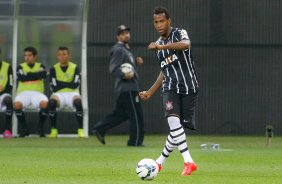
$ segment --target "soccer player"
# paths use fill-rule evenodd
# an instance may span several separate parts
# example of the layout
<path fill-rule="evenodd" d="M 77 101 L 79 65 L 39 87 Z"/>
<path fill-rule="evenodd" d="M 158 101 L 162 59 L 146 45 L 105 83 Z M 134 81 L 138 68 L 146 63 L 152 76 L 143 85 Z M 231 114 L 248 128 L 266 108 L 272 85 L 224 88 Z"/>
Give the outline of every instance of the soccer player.
<path fill-rule="evenodd" d="M 5 110 L 5 129 L 3 134 L 3 138 L 12 138 L 11 124 L 13 111 L 12 96 L 11 96 L 13 84 L 13 74 L 12 67 L 6 62 L 1 60 L 1 57 L 0 59 L 0 110 L 3 111 Z M 0 50 L 0 58 L 1 56 L 1 48 Z"/>
<path fill-rule="evenodd" d="M 37 62 L 37 58 L 38 52 L 34 47 L 26 47 L 24 50 L 24 62 L 17 67 L 17 81 L 18 83 L 16 95 L 14 102 L 14 107 L 15 113 L 18 119 L 19 124 L 22 126 L 22 130 L 19 136 L 23 138 L 24 137 L 29 135 L 29 131 L 26 122 L 25 115 L 23 109 L 30 107 L 37 109 L 40 108 L 39 115 L 39 120 L 38 133 L 40 137 L 45 137 L 45 134 L 43 128 L 44 123 L 47 117 L 47 111 L 48 99 L 44 93 L 44 81 L 47 73 L 43 64 Z"/>
<path fill-rule="evenodd" d="M 107 115 L 94 126 L 93 132 L 101 143 L 105 145 L 105 139 L 106 131 L 118 125 L 127 120 L 129 120 L 130 124 L 130 135 L 126 146 L 143 146 L 144 133 L 143 116 L 142 106 L 141 105 L 138 94 L 139 93 L 138 74 L 136 70 L 137 66 L 143 64 L 143 59 L 139 57 L 134 58 L 129 46 L 130 36 L 130 29 L 124 25 L 119 25 L 116 32 L 116 37 L 118 41 L 112 48 L 110 52 L 111 58 L 109 68 L 110 72 L 115 79 L 115 89 L 117 94 L 116 103 L 113 111 Z M 124 73 L 121 71 L 120 66 L 125 63 L 130 63 L 134 68 L 134 74 Z"/>
<path fill-rule="evenodd" d="M 163 105 L 165 112 L 165 116 L 169 125 L 170 131 L 168 136 L 162 153 L 156 161 L 159 167 L 159 171 L 161 170 L 163 165 L 171 152 L 177 147 L 184 159 L 184 168 L 182 174 L 184 176 L 189 175 L 198 168 L 194 162 L 189 152 L 186 140 L 186 135 L 184 131 L 184 127 L 191 129 L 195 129 L 194 118 L 196 97 L 199 88 L 195 72 L 195 68 L 191 53 L 191 44 L 187 33 L 185 29 L 175 28 L 171 27 L 171 21 L 169 13 L 166 8 L 158 7 L 154 9 L 153 20 L 154 26 L 160 35 L 160 37 L 156 42 L 152 42 L 148 47 L 148 49 L 154 50 L 160 65 L 161 71 L 156 81 L 148 91 L 139 92 L 141 99 L 145 100 L 149 99 L 162 85 L 163 99 Z"/>
<path fill-rule="evenodd" d="M 76 109 L 75 115 L 78 122 L 78 137 L 85 137 L 83 126 L 83 110 L 81 97 L 79 92 L 80 82 L 80 70 L 77 65 L 70 61 L 70 50 L 66 47 L 59 47 L 57 50 L 57 55 L 58 63 L 53 66 L 50 70 L 50 74 L 49 78 L 50 86 L 51 90 L 53 93 L 50 98 L 49 103 L 49 116 L 51 123 L 52 128 L 49 137 L 51 138 L 55 138 L 58 136 L 57 123 L 57 113 L 56 108 L 61 109 L 65 107 L 68 107 L 72 109 Z"/>

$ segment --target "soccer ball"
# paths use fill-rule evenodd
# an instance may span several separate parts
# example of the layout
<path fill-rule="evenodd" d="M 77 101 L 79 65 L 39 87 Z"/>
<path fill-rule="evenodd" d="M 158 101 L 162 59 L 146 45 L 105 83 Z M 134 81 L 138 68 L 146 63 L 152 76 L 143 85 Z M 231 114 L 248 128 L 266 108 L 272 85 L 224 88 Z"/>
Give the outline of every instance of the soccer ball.
<path fill-rule="evenodd" d="M 132 65 L 128 63 L 123 63 L 120 67 L 121 71 L 125 74 L 130 73 L 133 77 L 134 73 L 134 69 Z"/>
<path fill-rule="evenodd" d="M 155 178 L 157 176 L 158 172 L 158 166 L 155 160 L 146 158 L 144 159 L 143 159 L 138 163 L 136 168 L 136 172 L 139 178 L 141 178 L 143 180 L 151 180 Z"/>

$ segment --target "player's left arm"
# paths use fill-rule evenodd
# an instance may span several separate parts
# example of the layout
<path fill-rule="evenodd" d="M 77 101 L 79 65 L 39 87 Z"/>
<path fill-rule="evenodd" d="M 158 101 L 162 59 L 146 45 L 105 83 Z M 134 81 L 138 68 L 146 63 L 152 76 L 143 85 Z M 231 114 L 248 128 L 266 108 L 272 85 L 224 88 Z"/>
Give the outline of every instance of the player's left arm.
<path fill-rule="evenodd" d="M 190 48 L 191 47 L 191 43 L 186 30 L 182 29 L 178 29 L 180 30 L 175 31 L 175 36 L 173 42 L 165 45 L 160 45 L 156 43 L 152 42 L 149 46 L 149 49 L 160 50 L 166 49 L 175 50 L 185 50 Z"/>
<path fill-rule="evenodd" d="M 81 76 L 79 67 L 76 67 L 75 72 L 74 78 L 73 79 L 71 83 L 69 83 L 69 87 L 73 89 L 79 88 L 81 81 Z"/>

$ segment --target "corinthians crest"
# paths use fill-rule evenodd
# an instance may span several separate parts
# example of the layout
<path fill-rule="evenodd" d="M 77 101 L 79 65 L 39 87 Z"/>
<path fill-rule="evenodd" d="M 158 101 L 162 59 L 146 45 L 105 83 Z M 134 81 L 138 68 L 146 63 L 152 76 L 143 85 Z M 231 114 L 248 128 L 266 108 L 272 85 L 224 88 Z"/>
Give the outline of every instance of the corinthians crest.
<path fill-rule="evenodd" d="M 169 101 L 166 102 L 166 107 L 165 108 L 166 110 L 170 110 L 173 109 L 173 102 Z"/>
<path fill-rule="evenodd" d="M 70 78 L 72 76 L 68 73 L 66 73 L 65 76 L 66 78 Z"/>

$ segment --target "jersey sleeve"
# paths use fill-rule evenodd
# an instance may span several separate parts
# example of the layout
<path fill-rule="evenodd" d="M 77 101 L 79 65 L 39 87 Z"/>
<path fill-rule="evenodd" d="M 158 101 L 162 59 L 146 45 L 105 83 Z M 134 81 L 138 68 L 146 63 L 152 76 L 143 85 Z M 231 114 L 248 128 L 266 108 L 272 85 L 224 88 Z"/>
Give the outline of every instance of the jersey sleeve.
<path fill-rule="evenodd" d="M 23 81 L 21 82 L 29 81 L 28 77 L 24 74 L 23 70 L 21 65 L 17 66 L 16 72 L 17 80 L 18 81 Z"/>
<path fill-rule="evenodd" d="M 187 31 L 184 29 L 177 29 L 174 34 L 174 37 L 177 42 L 179 42 L 183 40 L 189 40 L 189 37 Z"/>
<path fill-rule="evenodd" d="M 79 88 L 80 87 L 81 79 L 80 69 L 81 68 L 77 67 L 76 66 L 75 73 L 73 80 L 70 85 L 72 87 L 70 88 L 76 89 L 74 88 Z"/>
<path fill-rule="evenodd" d="M 49 82 L 50 90 L 53 92 L 59 91 L 58 90 L 57 84 L 55 71 L 54 67 L 51 67 L 49 71 Z"/>

